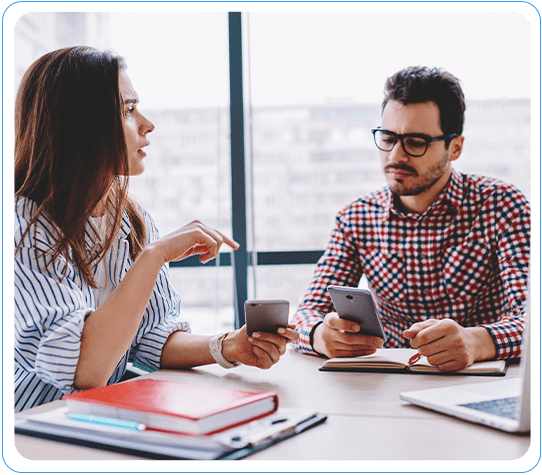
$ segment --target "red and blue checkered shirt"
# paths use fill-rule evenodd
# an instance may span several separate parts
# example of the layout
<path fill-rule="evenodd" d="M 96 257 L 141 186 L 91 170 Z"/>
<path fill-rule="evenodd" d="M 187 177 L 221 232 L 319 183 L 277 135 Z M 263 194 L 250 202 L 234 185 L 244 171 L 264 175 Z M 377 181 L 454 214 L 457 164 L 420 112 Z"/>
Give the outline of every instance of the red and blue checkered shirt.
<path fill-rule="evenodd" d="M 362 275 L 366 276 L 387 334 L 386 347 L 409 347 L 409 342 L 401 333 L 415 323 L 429 319 L 452 319 L 465 327 L 481 326 L 487 329 L 494 340 L 498 359 L 520 357 L 528 278 L 530 243 L 530 206 L 523 194 L 512 185 L 490 178 L 463 174 L 453 171 L 451 179 L 435 203 L 423 214 L 401 212 L 395 205 L 395 198 L 388 188 L 358 199 L 339 213 L 326 251 L 319 261 L 310 286 L 293 319 L 301 338 L 293 345 L 300 351 L 316 355 L 311 343 L 312 331 L 334 307 L 326 290 L 329 285 L 358 286 Z"/>

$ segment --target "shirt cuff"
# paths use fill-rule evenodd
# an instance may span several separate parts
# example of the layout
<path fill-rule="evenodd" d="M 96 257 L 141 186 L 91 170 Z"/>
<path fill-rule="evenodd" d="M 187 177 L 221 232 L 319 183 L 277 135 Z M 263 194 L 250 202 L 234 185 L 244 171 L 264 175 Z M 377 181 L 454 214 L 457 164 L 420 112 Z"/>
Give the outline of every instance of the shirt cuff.
<path fill-rule="evenodd" d="M 297 328 L 296 329 L 299 333 L 299 339 L 293 343 L 294 349 L 300 352 L 312 355 L 319 356 L 324 356 L 314 350 L 313 345 L 313 335 L 316 327 L 323 322 L 321 321 L 317 322 L 311 322 L 305 323 Z"/>
<path fill-rule="evenodd" d="M 517 325 L 513 325 L 501 322 L 498 322 L 494 324 L 480 325 L 488 331 L 493 340 L 496 350 L 496 355 L 494 359 L 502 360 L 503 359 L 513 359 L 521 357 L 522 331 Z"/>
<path fill-rule="evenodd" d="M 138 344 L 133 357 L 133 362 L 155 370 L 160 369 L 161 356 L 163 347 L 171 334 L 177 331 L 182 331 L 190 333 L 190 328 L 187 322 L 176 321 L 172 321 L 157 327 L 145 334 Z"/>

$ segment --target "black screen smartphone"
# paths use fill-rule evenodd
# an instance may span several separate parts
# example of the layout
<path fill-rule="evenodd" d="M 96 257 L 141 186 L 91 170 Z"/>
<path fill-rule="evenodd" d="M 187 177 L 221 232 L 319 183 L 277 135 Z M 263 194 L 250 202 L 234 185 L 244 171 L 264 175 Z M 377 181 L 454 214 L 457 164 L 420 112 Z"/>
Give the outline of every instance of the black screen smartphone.
<path fill-rule="evenodd" d="M 359 333 L 367 334 L 382 337 L 385 342 L 386 338 L 385 332 L 377 312 L 372 295 L 369 290 L 342 286 L 328 286 L 327 290 L 330 295 L 339 317 L 358 323 L 361 329 Z"/>
<path fill-rule="evenodd" d="M 245 303 L 245 317 L 248 335 L 252 335 L 253 332 L 257 331 L 269 333 L 276 333 L 279 328 L 288 326 L 289 312 L 289 302 L 286 300 L 247 300 Z"/>

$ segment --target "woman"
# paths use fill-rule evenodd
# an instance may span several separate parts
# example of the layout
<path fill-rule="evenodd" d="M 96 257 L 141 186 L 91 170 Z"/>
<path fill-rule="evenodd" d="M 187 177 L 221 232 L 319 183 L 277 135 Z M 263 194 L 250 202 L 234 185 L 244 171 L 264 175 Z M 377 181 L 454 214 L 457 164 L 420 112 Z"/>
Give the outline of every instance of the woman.
<path fill-rule="evenodd" d="M 61 398 L 64 393 L 116 383 L 125 374 L 127 361 L 134 361 L 154 369 L 189 367 L 217 362 L 226 368 L 241 363 L 267 369 L 276 363 L 284 352 L 286 343 L 297 339 L 298 334 L 290 328 L 282 328 L 279 334 L 260 333 L 248 338 L 245 327 L 217 337 L 191 335 L 187 323 L 178 321 L 179 296 L 170 285 L 167 263 L 197 254 L 203 263 L 216 257 L 223 242 L 235 250 L 239 246 L 219 232 L 196 221 L 160 238 L 150 216 L 128 197 L 128 176 L 143 173 L 147 136 L 155 127 L 138 111 L 138 98 L 127 74 L 123 60 L 114 54 L 87 47 L 72 47 L 48 53 L 36 61 L 25 74 L 18 92 L 16 105 L 15 194 L 15 410 L 18 411 Z"/>

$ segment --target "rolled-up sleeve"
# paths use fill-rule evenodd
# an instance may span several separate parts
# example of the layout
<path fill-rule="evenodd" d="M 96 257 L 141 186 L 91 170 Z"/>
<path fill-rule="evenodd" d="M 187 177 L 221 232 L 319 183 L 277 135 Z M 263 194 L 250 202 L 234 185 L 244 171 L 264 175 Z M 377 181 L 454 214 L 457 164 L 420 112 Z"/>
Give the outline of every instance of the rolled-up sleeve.
<path fill-rule="evenodd" d="M 75 371 L 80 351 L 80 343 L 85 317 L 92 309 L 88 297 L 71 279 L 75 274 L 70 265 L 60 258 L 47 272 L 43 272 L 36 256 L 35 250 L 22 247 L 15 260 L 15 362 L 21 369 L 32 373 L 45 383 L 53 385 L 64 393 L 72 392 Z M 65 278 L 61 280 L 58 274 L 65 271 Z"/>
<path fill-rule="evenodd" d="M 180 320 L 179 316 L 180 296 L 172 287 L 169 278 L 169 270 L 167 265 L 161 269 L 152 295 L 147 306 L 143 319 L 132 347 L 131 358 L 134 363 L 144 366 L 152 370 L 160 369 L 160 360 L 163 347 L 170 335 L 176 331 L 190 332 L 189 324 Z"/>
<path fill-rule="evenodd" d="M 161 355 L 163 347 L 171 333 L 178 331 L 190 332 L 189 323 L 181 321 L 179 316 L 181 297 L 171 284 L 168 263 L 161 268 L 151 296 L 147 305 L 142 321 L 132 345 L 130 360 L 135 363 L 146 367 L 151 370 L 159 370 Z M 152 242 L 159 238 L 159 233 L 150 215 L 144 212 L 148 233 L 148 243 Z"/>
<path fill-rule="evenodd" d="M 80 354 L 80 346 L 85 320 L 122 280 L 133 264 L 127 238 L 131 230 L 130 221 L 125 213 L 118 238 L 106 254 L 102 268 L 96 263 L 95 271 L 100 287 L 94 290 L 85 282 L 73 263 L 62 255 L 52 258 L 54 246 L 58 239 L 58 233 L 45 217 L 41 217 L 28 228 L 36 207 L 30 200 L 20 199 L 15 205 L 15 247 L 17 251 L 15 258 L 15 408 L 16 412 L 61 398 L 64 394 L 76 391 L 74 384 L 75 372 Z M 109 379 L 108 384 L 117 383 L 126 371 L 127 361 L 132 361 L 151 370 L 159 370 L 162 349 L 170 334 L 177 331 L 190 331 L 189 325 L 179 319 L 180 296 L 170 284 L 169 269 L 166 264 L 160 271 L 152 293 L 131 346 L 119 363 Z M 158 233 L 151 218 L 143 211 L 148 231 L 148 242 L 157 239 Z M 92 226 L 87 227 L 87 247 L 93 244 Z"/>

